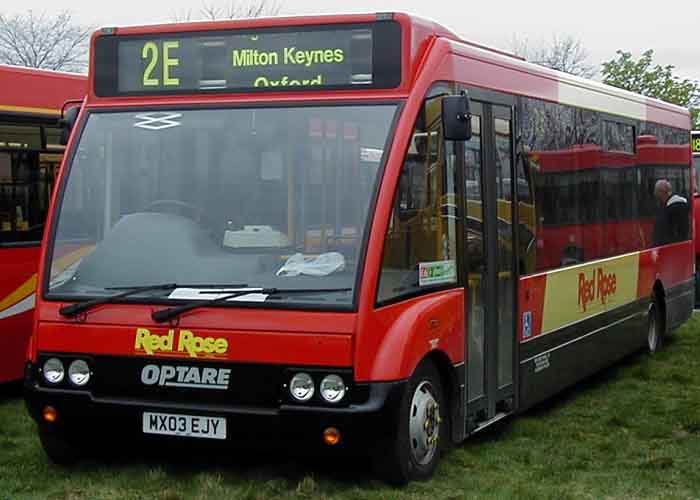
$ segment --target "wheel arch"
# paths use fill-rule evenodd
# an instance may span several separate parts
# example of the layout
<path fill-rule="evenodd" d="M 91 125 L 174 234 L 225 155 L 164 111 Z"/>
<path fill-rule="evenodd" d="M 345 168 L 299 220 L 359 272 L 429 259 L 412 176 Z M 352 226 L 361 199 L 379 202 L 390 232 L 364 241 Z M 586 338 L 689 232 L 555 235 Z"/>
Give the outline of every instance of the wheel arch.
<path fill-rule="evenodd" d="M 427 354 L 421 362 L 428 361 L 432 362 L 439 373 L 447 406 L 450 437 L 455 444 L 462 441 L 464 437 L 464 425 L 459 425 L 463 418 L 463 410 L 461 406 L 462 386 L 459 375 L 460 371 L 451 361 L 445 353 L 439 350 L 434 350 Z M 464 364 L 460 365 L 464 370 Z"/>
<path fill-rule="evenodd" d="M 464 321 L 461 312 L 463 305 L 463 296 L 461 291 L 449 291 L 441 294 L 422 298 L 411 303 L 397 304 L 394 310 L 388 309 L 381 313 L 387 317 L 381 318 L 381 322 L 390 322 L 389 328 L 379 338 L 376 347 L 372 346 L 372 356 L 366 356 L 362 359 L 368 363 L 361 371 L 365 372 L 368 380 L 378 381 L 385 380 L 400 380 L 409 378 L 421 362 L 428 356 L 435 352 L 442 353 L 435 356 L 443 356 L 451 366 L 464 361 Z M 355 352 L 362 351 L 363 343 L 358 341 Z"/>
<path fill-rule="evenodd" d="M 666 294 L 665 288 L 661 280 L 657 279 L 654 284 L 652 290 L 652 299 L 656 304 L 658 308 L 658 317 L 662 324 L 662 332 L 667 333 L 666 330 L 667 327 Z"/>

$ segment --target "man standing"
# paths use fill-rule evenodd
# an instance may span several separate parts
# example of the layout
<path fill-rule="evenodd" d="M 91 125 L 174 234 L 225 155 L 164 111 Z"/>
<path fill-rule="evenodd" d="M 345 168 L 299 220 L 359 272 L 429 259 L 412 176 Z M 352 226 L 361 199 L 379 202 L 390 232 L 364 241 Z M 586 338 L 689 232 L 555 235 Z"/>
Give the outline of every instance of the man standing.
<path fill-rule="evenodd" d="M 666 179 L 661 179 L 656 182 L 654 193 L 655 197 L 660 201 L 662 206 L 654 227 L 654 245 L 657 246 L 686 240 L 689 236 L 689 208 L 687 200 L 681 196 L 673 193 L 671 183 Z"/>

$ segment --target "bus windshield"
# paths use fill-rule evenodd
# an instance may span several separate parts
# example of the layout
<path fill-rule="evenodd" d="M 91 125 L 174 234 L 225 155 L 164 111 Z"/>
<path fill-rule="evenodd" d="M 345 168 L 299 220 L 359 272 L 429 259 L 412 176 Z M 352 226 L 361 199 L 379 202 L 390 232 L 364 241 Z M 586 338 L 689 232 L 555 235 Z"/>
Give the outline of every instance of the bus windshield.
<path fill-rule="evenodd" d="M 354 289 L 363 249 L 364 234 L 397 105 L 379 105 L 127 111 L 89 113 L 64 186 L 52 248 L 48 297 L 80 300 L 114 294 L 114 289 L 164 283 L 229 284 L 286 289 Z M 347 291 L 327 294 L 291 294 L 271 297 L 265 303 L 301 303 L 345 307 L 352 304 L 354 294 Z M 192 287 L 163 292 L 159 298 L 206 300 L 213 296 Z M 239 298 L 245 300 L 262 300 L 253 294 Z"/>

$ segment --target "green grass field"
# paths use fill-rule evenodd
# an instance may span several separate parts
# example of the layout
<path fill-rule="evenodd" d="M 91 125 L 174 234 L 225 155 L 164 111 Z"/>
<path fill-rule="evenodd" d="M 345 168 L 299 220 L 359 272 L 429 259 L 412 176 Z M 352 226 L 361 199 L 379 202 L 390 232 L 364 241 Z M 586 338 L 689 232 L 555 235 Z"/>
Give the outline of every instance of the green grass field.
<path fill-rule="evenodd" d="M 643 354 L 635 355 L 545 404 L 472 439 L 447 454 L 431 482 L 414 483 L 403 489 L 392 489 L 372 476 L 364 461 L 299 460 L 294 458 L 236 455 L 212 457 L 188 452 L 190 459 L 173 460 L 172 454 L 156 453 L 143 458 L 141 449 L 107 462 L 89 462 L 68 470 L 49 464 L 40 447 L 33 422 L 28 418 L 20 398 L 8 394 L 0 396 L 0 500 L 19 499 L 249 499 L 289 498 L 392 499 L 530 498 L 534 499 L 627 498 L 700 498 L 700 321 L 697 317 L 675 334 L 664 351 L 652 357 Z"/>

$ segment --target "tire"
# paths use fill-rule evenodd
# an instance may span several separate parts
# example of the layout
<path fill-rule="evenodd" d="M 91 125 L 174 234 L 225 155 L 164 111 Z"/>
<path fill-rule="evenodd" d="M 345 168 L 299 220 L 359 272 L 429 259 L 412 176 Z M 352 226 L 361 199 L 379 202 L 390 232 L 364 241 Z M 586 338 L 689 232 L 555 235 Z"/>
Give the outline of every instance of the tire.
<path fill-rule="evenodd" d="M 39 436 L 42 447 L 47 456 L 54 464 L 66 466 L 74 464 L 79 461 L 83 454 L 81 449 L 76 442 L 65 435 L 58 432 L 39 428 Z"/>
<path fill-rule="evenodd" d="M 660 351 L 663 345 L 662 322 L 659 312 L 661 310 L 656 299 L 649 306 L 647 330 L 647 349 L 650 354 L 653 354 Z"/>
<path fill-rule="evenodd" d="M 448 411 L 439 373 L 432 361 L 426 360 L 421 363 L 412 375 L 402 399 L 398 413 L 398 420 L 395 433 L 383 441 L 381 446 L 375 451 L 374 459 L 375 469 L 387 482 L 397 485 L 403 485 L 413 480 L 425 480 L 431 477 L 438 463 L 443 450 L 448 442 Z"/>

